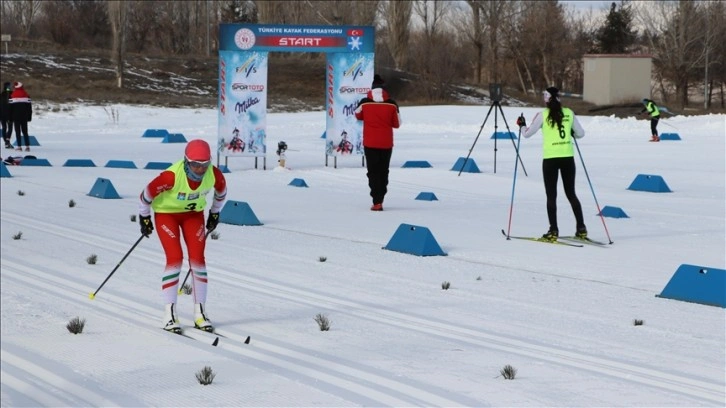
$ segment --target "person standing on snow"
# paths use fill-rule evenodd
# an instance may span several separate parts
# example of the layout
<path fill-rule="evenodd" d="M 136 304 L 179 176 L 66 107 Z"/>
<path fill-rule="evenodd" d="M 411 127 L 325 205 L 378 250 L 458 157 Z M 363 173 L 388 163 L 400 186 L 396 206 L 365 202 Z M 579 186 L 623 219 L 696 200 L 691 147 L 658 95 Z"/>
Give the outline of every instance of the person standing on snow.
<path fill-rule="evenodd" d="M 384 198 L 387 191 L 389 168 L 393 145 L 393 128 L 400 128 L 401 120 L 398 105 L 383 88 L 384 82 L 380 75 L 375 73 L 371 88 L 366 97 L 360 100 L 355 111 L 356 119 L 363 121 L 363 144 L 366 161 L 368 182 L 373 203 L 371 211 L 382 211 Z"/>
<path fill-rule="evenodd" d="M 10 116 L 10 111 L 9 100 L 11 92 L 11 83 L 6 81 L 3 85 L 2 92 L 0 95 L 0 120 L 2 123 L 2 134 L 4 141 L 5 147 L 12 149 L 11 139 L 12 133 L 12 127 L 13 125 Z"/>
<path fill-rule="evenodd" d="M 214 190 L 213 200 L 206 223 L 207 232 L 214 231 L 219 221 L 219 214 L 226 198 L 226 181 L 221 170 L 211 164 L 211 149 L 206 141 L 195 139 L 186 145 L 184 158 L 163 171 L 146 186 L 140 196 L 139 208 L 141 233 L 147 237 L 155 230 L 151 218 L 151 209 L 154 210 L 158 235 L 166 256 L 166 264 L 162 279 L 162 293 L 165 300 L 164 330 L 181 333 L 176 307 L 179 281 L 183 260 L 181 241 L 182 235 L 185 242 L 192 272 L 192 283 L 194 303 L 194 324 L 196 328 L 206 331 L 213 331 L 213 327 L 206 314 L 205 305 L 207 298 L 207 272 L 205 258 L 205 249 L 206 241 L 204 211 L 206 207 L 206 196 L 210 190 Z"/>
<path fill-rule="evenodd" d="M 16 150 L 22 151 L 21 131 L 26 145 L 25 151 L 30 151 L 30 141 L 28 131 L 28 124 L 32 119 L 32 108 L 31 99 L 25 90 L 22 82 L 15 82 L 13 85 L 13 90 L 9 98 L 10 112 L 10 118 L 13 123 L 16 136 L 17 144 Z"/>
<path fill-rule="evenodd" d="M 659 121 L 660 116 L 660 112 L 658 107 L 655 102 L 649 99 L 645 98 L 641 101 L 644 105 L 644 107 L 640 113 L 642 114 L 646 113 L 646 112 L 650 114 L 651 118 L 650 126 L 651 130 L 651 142 L 659 142 L 660 140 L 657 130 L 657 126 Z"/>
<path fill-rule="evenodd" d="M 587 237 L 587 230 L 584 221 L 581 205 L 575 193 L 575 179 L 576 169 L 574 157 L 573 138 L 582 138 L 585 134 L 584 130 L 571 109 L 562 107 L 559 98 L 559 90 L 553 86 L 545 90 L 543 95 L 546 106 L 543 112 L 537 114 L 532 121 L 531 126 L 525 129 L 522 135 L 527 139 L 541 129 L 543 134 L 543 155 L 542 170 L 547 201 L 547 211 L 549 222 L 549 230 L 541 237 L 546 241 L 556 241 L 559 235 L 556 203 L 558 175 L 561 174 L 565 193 L 576 219 L 576 237 L 583 239 Z M 516 122 L 521 128 L 526 126 L 525 118 L 521 115 Z"/>

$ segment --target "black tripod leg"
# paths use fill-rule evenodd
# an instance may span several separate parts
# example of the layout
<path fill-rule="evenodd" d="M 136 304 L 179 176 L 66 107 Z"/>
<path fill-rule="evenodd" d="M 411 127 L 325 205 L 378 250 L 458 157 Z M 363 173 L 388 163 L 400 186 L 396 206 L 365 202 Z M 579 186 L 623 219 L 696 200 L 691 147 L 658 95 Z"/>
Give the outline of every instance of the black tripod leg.
<path fill-rule="evenodd" d="M 514 141 L 514 139 L 510 137 L 510 139 L 515 149 L 517 157 L 522 167 L 523 173 L 524 171 L 525 176 L 528 176 L 520 155 L 517 146 Z M 507 135 L 513 134 L 510 130 L 509 126 L 508 125 L 502 109 L 500 105 L 498 103 L 497 105 L 502 115 L 507 131 Z"/>
<path fill-rule="evenodd" d="M 467 155 L 465 160 L 462 164 L 461 168 L 458 174 L 459 177 L 461 174 L 467 162 L 482 131 L 491 112 L 494 107 L 494 105 L 492 105 L 489 110 L 484 120 L 474 141 Z"/>

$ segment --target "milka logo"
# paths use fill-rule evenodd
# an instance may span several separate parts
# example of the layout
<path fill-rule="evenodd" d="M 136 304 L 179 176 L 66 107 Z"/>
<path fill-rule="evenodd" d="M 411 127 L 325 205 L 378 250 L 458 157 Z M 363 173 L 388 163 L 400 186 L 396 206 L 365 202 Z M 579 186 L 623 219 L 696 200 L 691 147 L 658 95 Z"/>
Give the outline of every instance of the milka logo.
<path fill-rule="evenodd" d="M 361 58 L 355 63 L 347 70 L 344 73 L 344 77 L 348 77 L 352 76 L 354 80 L 363 73 L 362 67 L 363 59 Z"/>
<path fill-rule="evenodd" d="M 248 76 L 252 73 L 256 73 L 256 67 L 254 63 L 257 55 L 253 55 L 239 67 L 235 69 L 237 73 L 243 72 L 245 73 L 245 77 L 250 77 Z"/>
<path fill-rule="evenodd" d="M 261 101 L 257 98 L 250 97 L 245 101 L 236 103 L 235 107 L 235 111 L 239 112 L 237 113 L 242 113 L 246 112 L 249 108 L 255 105 Z"/>
<path fill-rule="evenodd" d="M 345 105 L 342 110 L 342 113 L 346 116 L 351 116 L 355 114 L 355 110 L 357 106 L 357 103 L 352 103 L 354 104 Z"/>

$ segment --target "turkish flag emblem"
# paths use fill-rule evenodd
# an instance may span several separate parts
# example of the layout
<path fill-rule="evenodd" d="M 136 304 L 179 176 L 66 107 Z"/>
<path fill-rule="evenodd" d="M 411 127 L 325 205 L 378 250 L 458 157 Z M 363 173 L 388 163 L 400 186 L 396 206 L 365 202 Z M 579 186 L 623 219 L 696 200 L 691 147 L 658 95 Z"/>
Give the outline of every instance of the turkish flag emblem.
<path fill-rule="evenodd" d="M 349 35 L 347 36 L 362 36 L 363 34 L 363 30 L 359 29 L 350 29 L 347 34 Z"/>

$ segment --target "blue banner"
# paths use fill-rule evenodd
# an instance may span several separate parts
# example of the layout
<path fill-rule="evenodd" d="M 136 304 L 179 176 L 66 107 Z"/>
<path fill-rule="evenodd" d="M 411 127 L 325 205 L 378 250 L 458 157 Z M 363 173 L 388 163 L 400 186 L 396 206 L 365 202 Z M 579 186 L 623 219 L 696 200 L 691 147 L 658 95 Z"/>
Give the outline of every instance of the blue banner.
<path fill-rule="evenodd" d="M 374 26 L 328 26 L 294 25 L 235 24 L 220 24 L 219 39 L 220 43 L 219 51 L 255 51 L 345 53 L 374 53 Z"/>

